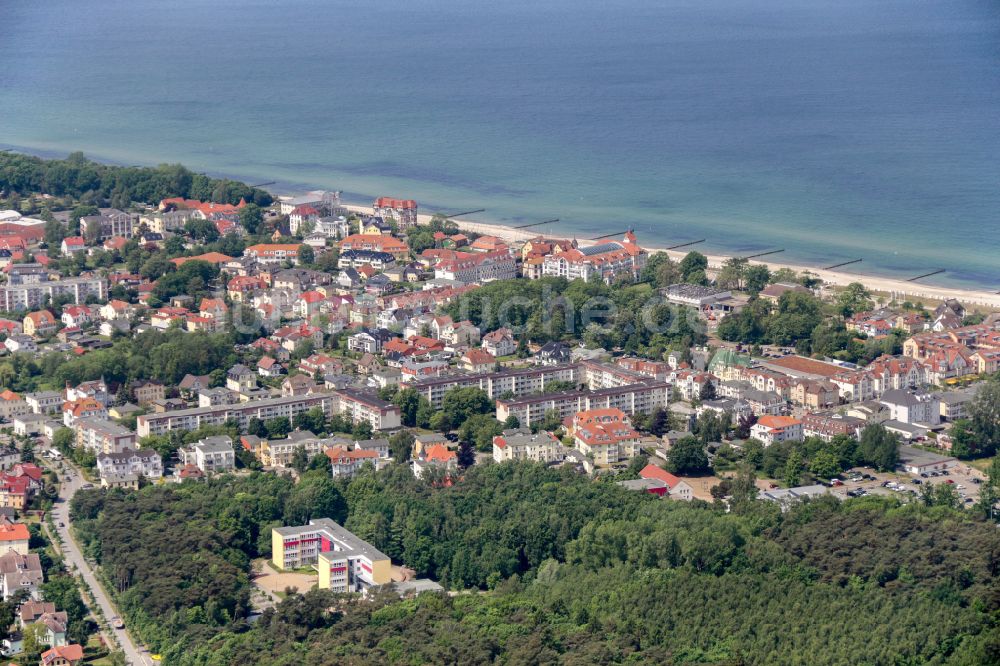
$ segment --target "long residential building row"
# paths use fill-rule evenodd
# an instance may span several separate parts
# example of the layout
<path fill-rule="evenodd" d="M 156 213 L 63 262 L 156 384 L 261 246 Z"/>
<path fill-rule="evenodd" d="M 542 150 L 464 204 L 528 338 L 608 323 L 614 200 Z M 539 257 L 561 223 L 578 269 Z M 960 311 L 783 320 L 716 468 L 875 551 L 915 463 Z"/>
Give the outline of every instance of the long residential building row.
<path fill-rule="evenodd" d="M 108 295 L 107 282 L 102 278 L 77 277 L 64 279 L 21 284 L 7 284 L 0 287 L 0 310 L 9 312 L 36 309 L 47 302 L 51 303 L 68 296 L 74 304 L 83 304 L 91 296 L 98 300 L 106 300 Z"/>
<path fill-rule="evenodd" d="M 670 401 L 670 384 L 652 379 L 631 385 L 582 391 L 571 391 L 514 398 L 507 400 L 497 400 L 496 418 L 503 422 L 512 415 L 517 418 L 521 427 L 529 427 L 544 420 L 547 413 L 551 411 L 557 412 L 561 420 L 571 416 L 578 412 L 599 409 L 616 408 L 627 414 L 649 413 L 658 408 L 667 408 Z"/>
<path fill-rule="evenodd" d="M 435 409 L 441 408 L 444 394 L 455 388 L 480 388 L 492 399 L 496 399 L 505 394 L 509 393 L 515 396 L 520 396 L 543 391 L 545 385 L 555 381 L 580 381 L 579 363 L 553 366 L 543 366 L 481 374 L 453 374 L 414 382 L 411 386 L 427 399 Z"/>
<path fill-rule="evenodd" d="M 207 425 L 220 425 L 231 420 L 244 429 L 251 418 L 256 418 L 262 421 L 280 417 L 293 418 L 298 414 L 317 407 L 321 408 L 326 415 L 341 414 L 356 422 L 367 421 L 376 431 L 400 427 L 400 417 L 398 407 L 368 394 L 348 389 L 343 389 L 327 393 L 315 393 L 298 396 L 289 396 L 225 405 L 217 405 L 142 415 L 137 418 L 137 432 L 139 437 L 161 434 L 174 430 L 194 430 Z"/>
<path fill-rule="evenodd" d="M 505 395 L 522 396 L 542 393 L 546 385 L 555 382 L 572 382 L 594 390 L 627 386 L 643 382 L 652 377 L 620 366 L 594 361 L 581 362 L 557 365 L 545 365 L 480 374 L 456 374 L 427 379 L 413 383 L 411 387 L 420 392 L 434 408 L 440 408 L 445 394 L 454 388 L 480 388 L 493 400 Z"/>

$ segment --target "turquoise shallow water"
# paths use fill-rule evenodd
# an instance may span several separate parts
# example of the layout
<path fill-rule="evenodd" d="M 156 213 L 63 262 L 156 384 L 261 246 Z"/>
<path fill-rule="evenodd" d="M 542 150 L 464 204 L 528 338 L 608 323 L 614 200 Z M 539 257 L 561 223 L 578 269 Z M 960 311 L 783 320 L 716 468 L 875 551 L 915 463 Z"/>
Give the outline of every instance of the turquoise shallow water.
<path fill-rule="evenodd" d="M 488 209 L 482 218 L 511 224 L 561 217 L 552 231 L 589 236 L 635 226 L 641 242 L 661 246 L 706 237 L 705 250 L 734 252 L 786 248 L 780 259 L 824 265 L 864 256 L 863 271 L 903 277 L 945 267 L 938 283 L 1000 287 L 1000 7 L 994 0 L 869 0 L 766 2 L 759 0 L 472 2 L 456 0 L 270 1 L 0 0 L 0 144 L 37 152 L 83 150 L 92 156 L 130 163 L 182 162 L 194 168 L 256 180 L 342 189 L 360 201 L 378 193 L 417 198 L 425 210 Z"/>

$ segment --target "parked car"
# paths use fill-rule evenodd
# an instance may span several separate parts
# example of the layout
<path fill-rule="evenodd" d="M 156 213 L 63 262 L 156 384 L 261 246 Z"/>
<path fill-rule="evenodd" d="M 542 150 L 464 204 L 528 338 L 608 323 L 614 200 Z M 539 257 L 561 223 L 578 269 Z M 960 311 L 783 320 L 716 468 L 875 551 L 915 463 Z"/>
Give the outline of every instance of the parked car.
<path fill-rule="evenodd" d="M 911 483 L 917 485 L 919 485 L 923 482 L 919 479 L 915 479 L 912 479 Z"/>
<path fill-rule="evenodd" d="M 119 630 L 124 629 L 125 626 L 123 621 L 118 616 L 111 618 L 111 624 L 114 628 Z"/>

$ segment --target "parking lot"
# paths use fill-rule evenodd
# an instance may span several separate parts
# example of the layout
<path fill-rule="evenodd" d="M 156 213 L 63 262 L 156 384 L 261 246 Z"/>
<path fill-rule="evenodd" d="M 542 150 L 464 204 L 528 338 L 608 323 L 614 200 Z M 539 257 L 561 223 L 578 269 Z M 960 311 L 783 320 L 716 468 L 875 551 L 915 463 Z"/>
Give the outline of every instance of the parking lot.
<path fill-rule="evenodd" d="M 931 472 L 926 476 L 916 476 L 904 473 L 879 473 L 869 468 L 855 468 L 844 473 L 842 485 L 836 485 L 830 490 L 843 498 L 862 489 L 866 494 L 919 496 L 924 485 L 948 484 L 954 486 L 966 506 L 970 506 L 978 500 L 980 485 L 974 479 L 981 483 L 985 478 L 982 472 L 962 464 L 933 476 Z M 868 475 L 871 479 L 852 480 L 852 475 Z"/>

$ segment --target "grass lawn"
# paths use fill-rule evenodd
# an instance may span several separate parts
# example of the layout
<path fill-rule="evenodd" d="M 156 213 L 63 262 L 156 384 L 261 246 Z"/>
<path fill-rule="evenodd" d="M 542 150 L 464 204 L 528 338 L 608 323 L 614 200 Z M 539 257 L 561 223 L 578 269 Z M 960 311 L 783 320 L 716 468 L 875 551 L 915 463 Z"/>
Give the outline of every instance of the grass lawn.
<path fill-rule="evenodd" d="M 992 464 L 995 457 L 982 458 L 966 461 L 961 461 L 965 464 L 986 473 Z"/>

